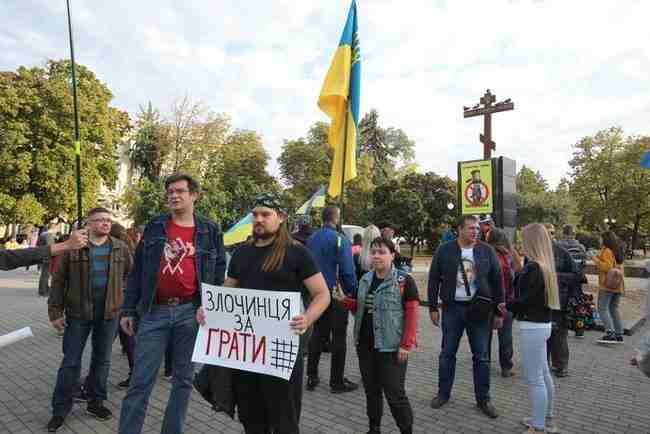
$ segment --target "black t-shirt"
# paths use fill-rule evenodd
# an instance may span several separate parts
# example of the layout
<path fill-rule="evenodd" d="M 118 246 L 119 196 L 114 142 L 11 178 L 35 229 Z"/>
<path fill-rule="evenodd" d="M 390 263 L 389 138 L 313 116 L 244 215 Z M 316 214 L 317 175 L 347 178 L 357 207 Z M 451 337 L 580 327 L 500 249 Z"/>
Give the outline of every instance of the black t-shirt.
<path fill-rule="evenodd" d="M 366 309 L 364 305 L 356 307 L 364 309 L 364 313 L 360 330 L 359 345 L 366 346 L 373 351 L 374 347 L 374 339 L 373 318 L 373 314 Z M 419 293 L 415 282 L 411 275 L 400 275 L 403 276 L 403 280 L 399 282 L 403 302 L 415 300 L 419 300 Z M 376 274 L 373 274 L 373 279 L 367 294 L 373 294 L 379 286 L 383 283 L 385 279 L 381 279 L 376 276 Z"/>
<path fill-rule="evenodd" d="M 229 264 L 228 276 L 238 281 L 241 288 L 265 290 L 301 292 L 304 280 L 320 272 L 313 258 L 308 250 L 301 245 L 294 243 L 287 247 L 284 260 L 280 268 L 276 271 L 266 272 L 262 270 L 262 266 L 267 256 L 273 253 L 273 245 L 257 247 L 252 244 L 246 244 L 237 249 L 234 253 Z"/>

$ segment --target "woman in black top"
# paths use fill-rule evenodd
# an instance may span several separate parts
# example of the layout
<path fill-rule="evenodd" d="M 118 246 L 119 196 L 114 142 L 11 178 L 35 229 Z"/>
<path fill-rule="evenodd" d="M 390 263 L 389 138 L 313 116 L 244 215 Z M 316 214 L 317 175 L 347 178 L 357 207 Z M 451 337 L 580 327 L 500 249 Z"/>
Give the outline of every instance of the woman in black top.
<path fill-rule="evenodd" d="M 522 232 L 524 252 L 528 259 L 527 263 L 515 279 L 515 299 L 499 306 L 502 312 L 509 310 L 520 323 L 520 350 L 523 369 L 529 390 L 529 394 L 532 405 L 532 418 L 524 419 L 523 423 L 528 427 L 527 433 L 559 432 L 553 423 L 553 403 L 554 387 L 548 364 L 546 345 L 551 333 L 551 311 L 560 309 L 558 286 L 551 241 L 546 228 L 540 224 L 532 224 L 525 227 Z"/>

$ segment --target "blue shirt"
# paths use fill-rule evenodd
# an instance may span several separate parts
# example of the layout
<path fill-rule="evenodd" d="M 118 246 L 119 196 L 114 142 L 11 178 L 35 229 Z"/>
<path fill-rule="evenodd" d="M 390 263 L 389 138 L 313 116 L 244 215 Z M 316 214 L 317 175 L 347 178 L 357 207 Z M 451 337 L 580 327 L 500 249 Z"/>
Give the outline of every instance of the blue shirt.
<path fill-rule="evenodd" d="M 91 265 L 90 276 L 91 285 L 94 295 L 94 317 L 96 320 L 104 318 L 106 293 L 108 283 L 110 259 L 111 247 L 110 241 L 106 241 L 103 245 L 97 246 L 90 244 L 89 252 Z"/>
<path fill-rule="evenodd" d="M 306 247 L 312 254 L 325 279 L 327 285 L 329 289 L 335 288 L 337 284 L 337 280 L 340 281 L 344 292 L 348 295 L 356 294 L 357 285 L 355 269 L 350 241 L 343 235 L 338 233 L 333 227 L 326 226 L 312 234 L 306 241 Z"/>

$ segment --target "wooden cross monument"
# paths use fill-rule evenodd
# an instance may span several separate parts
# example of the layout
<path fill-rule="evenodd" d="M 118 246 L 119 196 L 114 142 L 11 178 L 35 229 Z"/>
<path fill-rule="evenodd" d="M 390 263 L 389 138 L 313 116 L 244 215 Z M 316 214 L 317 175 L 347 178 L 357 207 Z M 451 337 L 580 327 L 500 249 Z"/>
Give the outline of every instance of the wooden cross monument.
<path fill-rule="evenodd" d="M 492 113 L 511 110 L 514 110 L 514 104 L 510 98 L 492 105 L 496 101 L 496 97 L 488 89 L 483 97 L 480 98 L 480 103 L 472 107 L 463 107 L 464 111 L 464 118 L 473 117 L 483 115 L 484 117 L 484 133 L 480 135 L 480 141 L 484 146 L 484 159 L 491 159 L 491 151 L 495 149 L 495 143 L 492 139 L 491 122 L 491 117 Z M 483 107 L 479 106 L 483 103 Z"/>

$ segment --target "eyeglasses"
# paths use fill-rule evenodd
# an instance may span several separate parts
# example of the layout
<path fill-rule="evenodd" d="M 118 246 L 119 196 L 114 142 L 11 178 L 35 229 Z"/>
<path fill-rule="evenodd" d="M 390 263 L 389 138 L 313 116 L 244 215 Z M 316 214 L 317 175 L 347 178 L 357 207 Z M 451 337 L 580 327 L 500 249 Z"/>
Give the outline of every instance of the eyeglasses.
<path fill-rule="evenodd" d="M 181 195 L 189 192 L 189 189 L 170 189 L 165 191 L 167 196 L 177 195 Z"/>

